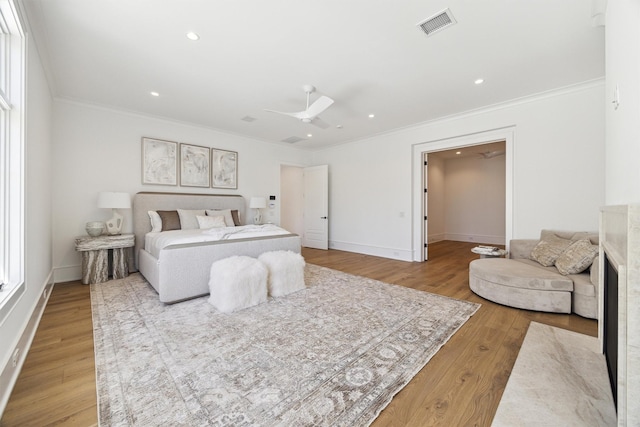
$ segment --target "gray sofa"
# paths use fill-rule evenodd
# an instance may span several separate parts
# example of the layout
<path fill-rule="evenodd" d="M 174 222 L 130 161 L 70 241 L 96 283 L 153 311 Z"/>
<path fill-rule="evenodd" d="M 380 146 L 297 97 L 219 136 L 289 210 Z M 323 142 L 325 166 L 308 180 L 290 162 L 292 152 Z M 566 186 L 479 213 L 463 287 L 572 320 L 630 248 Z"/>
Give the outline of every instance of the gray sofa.
<path fill-rule="evenodd" d="M 509 258 L 488 258 L 471 261 L 469 268 L 469 282 L 471 290 L 483 298 L 502 304 L 518 308 L 540 311 L 563 313 L 575 313 L 588 318 L 596 319 L 598 314 L 598 260 L 597 255 L 598 233 L 543 230 L 540 239 L 521 239 L 511 240 Z M 581 245 L 589 253 L 583 256 L 582 264 L 591 263 L 584 272 L 573 274 L 562 274 L 555 265 L 543 266 L 536 259 L 541 260 L 548 265 L 557 258 L 552 257 L 547 260 L 541 259 L 540 252 L 550 242 L 561 246 L 555 248 L 558 262 L 567 260 L 568 247 L 575 248 Z M 563 272 L 567 272 L 566 262 L 559 266 Z M 572 245 L 580 240 L 579 244 Z M 543 245 L 538 245 L 543 240 Z"/>

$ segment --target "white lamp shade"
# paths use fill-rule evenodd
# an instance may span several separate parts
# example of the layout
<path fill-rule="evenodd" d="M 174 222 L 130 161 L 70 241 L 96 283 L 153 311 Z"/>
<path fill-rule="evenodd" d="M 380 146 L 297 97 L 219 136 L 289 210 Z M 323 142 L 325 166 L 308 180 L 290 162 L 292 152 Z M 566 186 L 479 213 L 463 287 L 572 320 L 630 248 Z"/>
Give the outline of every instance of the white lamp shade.
<path fill-rule="evenodd" d="M 266 198 L 262 197 L 252 197 L 250 200 L 250 205 L 249 207 L 253 209 L 259 209 L 266 208 Z"/>
<path fill-rule="evenodd" d="M 119 192 L 100 192 L 98 196 L 98 208 L 116 208 L 127 209 L 131 208 L 131 201 L 129 193 Z"/>

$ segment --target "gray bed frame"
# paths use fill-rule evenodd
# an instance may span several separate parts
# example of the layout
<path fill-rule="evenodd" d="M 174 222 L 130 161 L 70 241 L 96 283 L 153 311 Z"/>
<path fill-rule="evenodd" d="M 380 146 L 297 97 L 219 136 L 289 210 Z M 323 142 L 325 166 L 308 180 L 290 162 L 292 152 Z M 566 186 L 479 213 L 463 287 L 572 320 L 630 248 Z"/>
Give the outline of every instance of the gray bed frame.
<path fill-rule="evenodd" d="M 145 236 L 151 229 L 148 210 L 202 209 L 237 209 L 242 223 L 246 224 L 246 203 L 244 197 L 237 195 L 222 195 L 179 193 L 141 192 L 135 195 L 133 201 L 133 223 L 135 238 L 134 256 L 137 269 L 142 274 L 158 293 L 161 302 L 172 303 L 208 294 L 209 290 L 208 284 L 210 267 L 213 262 L 234 255 L 244 255 L 256 257 L 265 252 L 276 250 L 289 250 L 300 253 L 301 241 L 298 235 L 290 234 L 268 237 L 239 239 L 222 241 L 172 245 L 162 249 L 157 259 L 144 249 Z"/>

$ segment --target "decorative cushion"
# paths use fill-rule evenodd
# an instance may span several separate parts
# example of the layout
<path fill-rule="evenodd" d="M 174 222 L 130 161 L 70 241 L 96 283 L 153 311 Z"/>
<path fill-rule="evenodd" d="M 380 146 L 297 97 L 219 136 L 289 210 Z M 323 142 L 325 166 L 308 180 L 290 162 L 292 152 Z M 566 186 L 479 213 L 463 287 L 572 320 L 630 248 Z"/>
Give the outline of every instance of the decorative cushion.
<path fill-rule="evenodd" d="M 221 228 L 227 227 L 226 226 L 224 217 L 220 215 L 216 216 L 205 216 L 197 215 L 197 219 L 200 229 Z"/>
<path fill-rule="evenodd" d="M 198 221 L 196 217 L 199 215 L 204 216 L 205 214 L 205 209 L 199 210 L 194 210 L 178 209 L 177 211 L 180 219 L 181 229 L 185 230 L 190 229 L 198 229 L 199 225 Z"/>
<path fill-rule="evenodd" d="M 571 240 L 559 237 L 554 234 L 542 234 L 541 239 L 533 249 L 530 256 L 531 259 L 546 267 L 553 266 L 556 260 L 564 251 L 568 247 L 573 243 Z"/>
<path fill-rule="evenodd" d="M 591 244 L 590 240 L 585 238 L 572 243 L 555 261 L 555 265 L 559 272 L 564 275 L 575 274 L 581 273 L 591 265 L 598 254 L 598 246 Z"/>
<path fill-rule="evenodd" d="M 264 264 L 254 258 L 246 256 L 234 256 L 214 262 L 211 267 L 209 284 L 210 294 L 208 302 L 221 312 L 228 313 L 253 306 L 267 301 L 267 283 L 268 271 Z"/>
<path fill-rule="evenodd" d="M 181 229 L 180 219 L 177 210 L 169 211 L 164 211 L 158 210 L 157 212 L 161 219 L 162 227 L 161 231 L 177 230 Z"/>
<path fill-rule="evenodd" d="M 162 231 L 162 221 L 159 215 L 156 211 L 148 211 L 149 219 L 150 217 L 151 228 L 151 232 L 158 232 Z"/>
<path fill-rule="evenodd" d="M 240 216 L 238 210 L 231 210 L 231 213 L 233 221 L 235 226 L 240 226 L 241 224 Z"/>
<path fill-rule="evenodd" d="M 233 219 L 233 217 L 230 209 L 221 209 L 217 210 L 206 210 L 206 215 L 213 216 L 217 216 L 222 215 L 224 218 L 227 227 L 232 227 L 236 225 Z"/>
<path fill-rule="evenodd" d="M 283 296 L 300 290 L 305 288 L 304 273 L 305 263 L 304 259 L 300 254 L 290 251 L 272 251 L 261 254 L 258 258 L 267 268 L 269 273 L 268 278 L 268 294 L 274 297 Z"/>

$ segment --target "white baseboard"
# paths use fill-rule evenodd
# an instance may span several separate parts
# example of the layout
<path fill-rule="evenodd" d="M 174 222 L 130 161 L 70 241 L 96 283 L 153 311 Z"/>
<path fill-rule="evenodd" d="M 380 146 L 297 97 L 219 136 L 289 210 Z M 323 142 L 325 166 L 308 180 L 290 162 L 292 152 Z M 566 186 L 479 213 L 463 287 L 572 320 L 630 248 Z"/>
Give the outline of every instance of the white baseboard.
<path fill-rule="evenodd" d="M 445 237 L 446 237 L 445 233 L 440 233 L 436 234 L 431 234 L 428 237 L 428 243 L 433 243 L 441 241 L 446 240 Z"/>
<path fill-rule="evenodd" d="M 391 248 L 381 247 L 343 242 L 332 240 L 329 243 L 329 248 L 339 250 L 387 258 L 412 262 L 412 251 L 410 250 Z"/>
<path fill-rule="evenodd" d="M 81 265 L 75 265 L 73 266 L 58 267 L 54 268 L 54 283 L 61 283 L 79 280 L 82 278 L 82 272 Z"/>
<path fill-rule="evenodd" d="M 458 241 L 463 242 L 469 242 L 481 244 L 505 245 L 505 236 L 485 235 L 474 235 L 464 234 L 446 233 L 444 240 Z"/>
<path fill-rule="evenodd" d="M 11 354 L 14 355 L 17 348 L 19 352 L 14 364 L 13 356 L 10 358 L 0 372 L 0 419 L 7 404 L 29 350 L 48 300 L 54 285 L 53 276 L 53 271 L 51 271 L 42 287 L 41 296 L 35 304 L 31 314 L 18 341 L 13 345 Z"/>

